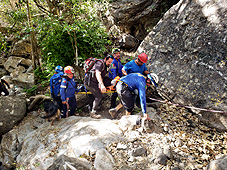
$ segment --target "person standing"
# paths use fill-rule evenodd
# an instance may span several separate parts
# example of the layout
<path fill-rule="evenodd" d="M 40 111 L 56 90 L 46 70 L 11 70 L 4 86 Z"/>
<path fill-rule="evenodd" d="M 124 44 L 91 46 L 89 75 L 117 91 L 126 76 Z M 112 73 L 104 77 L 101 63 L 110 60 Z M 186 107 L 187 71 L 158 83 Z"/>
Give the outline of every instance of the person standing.
<path fill-rule="evenodd" d="M 145 75 L 149 74 L 149 70 L 148 72 L 145 62 L 146 63 L 148 59 L 148 55 L 144 53 L 140 54 L 139 54 L 137 58 L 137 59 L 131 61 L 125 64 L 125 65 L 122 69 L 122 73 L 125 75 L 127 75 L 131 73 L 140 73 L 144 75 Z"/>
<path fill-rule="evenodd" d="M 75 110 L 77 106 L 75 95 L 76 90 L 77 92 L 77 87 L 76 83 L 74 79 L 74 74 L 75 72 L 73 68 L 74 67 L 68 66 L 64 68 L 64 73 L 65 73 L 62 80 L 60 88 L 60 93 L 63 106 L 63 114 L 62 118 L 65 118 L 69 116 L 73 116 L 75 112 Z M 70 108 L 70 113 L 69 111 Z"/>
<path fill-rule="evenodd" d="M 105 92 L 106 92 L 106 87 L 111 85 L 111 80 L 108 76 L 107 78 L 106 75 L 108 72 L 107 68 L 109 68 L 114 58 L 112 55 L 107 54 L 104 59 L 97 60 L 89 72 L 85 74 L 85 77 L 84 84 L 87 90 L 89 90 L 92 94 L 93 95 L 89 95 L 89 105 L 92 109 L 90 113 L 90 117 L 98 119 L 101 118 L 101 115 L 96 114 L 97 110 L 102 98 L 102 93 Z"/>
<path fill-rule="evenodd" d="M 59 110 L 62 110 L 62 106 L 63 107 L 61 98 L 60 93 L 60 88 L 62 77 L 64 73 L 63 72 L 63 67 L 59 65 L 55 67 L 55 73 L 50 79 L 50 87 L 51 97 L 53 100 L 54 101 L 58 104 L 59 108 Z"/>
<path fill-rule="evenodd" d="M 113 62 L 111 64 L 111 68 L 109 72 L 109 77 L 113 79 L 118 76 L 121 77 L 122 77 L 122 69 L 123 67 L 120 60 L 120 49 L 116 48 L 112 50 L 112 54 L 114 57 Z M 117 96 L 117 92 L 114 92 L 111 97 L 111 108 L 115 108 L 116 106 L 116 101 L 118 94 Z"/>

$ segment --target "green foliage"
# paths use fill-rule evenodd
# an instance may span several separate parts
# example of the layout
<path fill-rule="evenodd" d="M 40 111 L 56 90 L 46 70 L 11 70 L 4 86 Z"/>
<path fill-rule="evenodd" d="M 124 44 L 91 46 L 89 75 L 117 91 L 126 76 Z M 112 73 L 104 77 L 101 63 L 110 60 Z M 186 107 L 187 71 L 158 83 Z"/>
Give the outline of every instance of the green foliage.
<path fill-rule="evenodd" d="M 78 57 L 79 61 L 83 62 L 87 58 L 91 56 L 96 57 L 103 53 L 106 49 L 107 44 L 108 45 L 112 43 L 108 40 L 108 36 L 104 28 L 98 18 L 95 10 L 92 6 L 93 1 L 80 2 L 82 1 L 71 1 L 75 3 L 69 3 L 65 0 L 65 4 L 68 5 L 68 12 L 59 16 L 51 15 L 42 19 L 36 20 L 38 21 L 38 25 L 35 30 L 38 33 L 37 36 L 42 55 L 42 59 L 46 66 L 53 69 L 57 65 L 62 65 L 63 67 L 69 65 L 73 65 L 75 62 L 76 50 L 76 46 L 78 51 Z"/>
<path fill-rule="evenodd" d="M 7 43 L 4 36 L 1 34 L 0 35 L 0 49 L 1 53 L 0 54 L 3 52 L 5 52 L 7 48 Z"/>
<path fill-rule="evenodd" d="M 25 92 L 30 96 L 36 95 L 37 91 L 37 85 L 35 85 L 31 88 L 24 87 L 26 88 L 22 91 Z"/>

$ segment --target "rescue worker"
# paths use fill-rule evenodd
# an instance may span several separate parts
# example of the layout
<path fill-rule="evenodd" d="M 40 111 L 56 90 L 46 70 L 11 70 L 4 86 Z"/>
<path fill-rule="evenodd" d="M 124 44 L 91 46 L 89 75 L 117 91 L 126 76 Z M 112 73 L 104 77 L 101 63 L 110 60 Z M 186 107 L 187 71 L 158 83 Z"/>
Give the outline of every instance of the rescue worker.
<path fill-rule="evenodd" d="M 121 77 L 122 77 L 122 69 L 123 67 L 120 60 L 120 49 L 116 48 L 115 47 L 112 51 L 112 55 L 114 56 L 113 62 L 111 64 L 111 68 L 109 73 L 109 77 L 113 79 L 118 76 Z M 111 97 L 111 108 L 115 108 L 116 106 L 116 102 L 117 96 L 118 96 L 116 92 L 114 92 Z"/>
<path fill-rule="evenodd" d="M 5 96 L 9 95 L 9 93 L 6 87 L 7 86 L 9 90 L 10 88 L 10 87 L 8 83 L 6 83 L 8 82 L 3 79 L 0 79 L 0 97 L 1 95 L 1 94 L 3 91 Z"/>
<path fill-rule="evenodd" d="M 75 110 L 77 106 L 75 95 L 76 90 L 77 92 L 77 87 L 76 83 L 74 79 L 74 74 L 75 72 L 73 68 L 74 67 L 68 66 L 64 68 L 64 73 L 65 73 L 62 79 L 61 85 L 60 88 L 60 93 L 63 106 L 63 114 L 62 118 L 65 118 L 69 116 L 73 116 L 75 112 Z M 69 111 L 70 108 L 70 113 Z"/>
<path fill-rule="evenodd" d="M 148 58 L 147 54 L 143 53 L 141 54 L 139 54 L 137 58 L 137 59 L 131 61 L 125 64 L 125 65 L 122 69 L 122 73 L 125 75 L 127 75 L 131 73 L 140 73 L 144 75 L 147 75 L 149 73 L 145 64 L 147 62 Z"/>
<path fill-rule="evenodd" d="M 52 97 L 53 101 L 56 101 L 58 105 L 60 110 L 62 110 L 62 106 L 63 107 L 61 98 L 60 93 L 60 87 L 62 78 L 60 77 L 62 77 L 64 73 L 63 71 L 63 67 L 59 65 L 55 67 L 55 73 L 50 79 L 50 85 L 51 99 Z"/>
<path fill-rule="evenodd" d="M 96 114 L 97 110 L 102 98 L 102 93 L 105 92 L 106 92 L 106 87 L 111 85 L 111 80 L 110 78 L 105 76 L 108 72 L 107 68 L 109 68 L 114 58 L 112 55 L 108 54 L 107 54 L 104 59 L 97 60 L 89 72 L 85 74 L 85 77 L 84 84 L 87 90 L 89 90 L 92 94 L 93 95 L 89 95 L 89 105 L 91 109 L 90 116 L 97 119 L 101 118 L 101 115 Z"/>
<path fill-rule="evenodd" d="M 142 109 L 143 115 L 144 116 L 146 120 L 150 120 L 150 118 L 147 113 L 146 108 L 146 86 L 150 86 L 152 85 L 156 87 L 159 79 L 157 75 L 153 73 L 148 74 L 147 78 L 143 75 L 139 73 L 131 73 L 126 76 L 122 77 L 117 83 L 116 88 L 118 94 L 121 100 L 121 102 L 116 108 L 108 110 L 112 118 L 115 118 L 117 112 L 123 105 L 126 110 L 126 115 L 130 115 L 134 108 L 136 94 L 134 94 L 134 90 L 137 89 L 139 93 L 140 103 Z"/>

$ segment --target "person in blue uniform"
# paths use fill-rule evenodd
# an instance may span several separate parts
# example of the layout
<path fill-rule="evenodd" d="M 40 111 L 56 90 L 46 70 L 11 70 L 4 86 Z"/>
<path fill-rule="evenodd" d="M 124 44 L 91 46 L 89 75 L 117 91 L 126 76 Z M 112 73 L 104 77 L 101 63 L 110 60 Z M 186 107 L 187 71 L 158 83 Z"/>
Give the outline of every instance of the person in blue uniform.
<path fill-rule="evenodd" d="M 63 114 L 62 118 L 65 118 L 69 116 L 73 116 L 74 115 L 77 104 L 76 102 L 75 93 L 77 90 L 76 86 L 77 87 L 76 83 L 74 79 L 74 74 L 75 72 L 73 68 L 74 67 L 68 66 L 64 68 L 64 73 L 65 73 L 61 83 L 60 89 L 60 93 L 62 101 L 63 107 Z M 69 111 L 70 108 L 70 113 Z"/>
<path fill-rule="evenodd" d="M 121 104 L 119 104 L 116 108 L 112 109 L 109 110 L 110 115 L 114 118 L 115 118 L 116 113 L 123 105 L 126 110 L 126 115 L 130 115 L 134 108 L 136 94 L 134 93 L 135 89 L 137 89 L 139 93 L 140 104 L 142 109 L 143 115 L 144 116 L 146 120 L 150 120 L 150 118 L 147 113 L 146 106 L 146 86 L 149 86 L 154 85 L 156 88 L 158 81 L 158 77 L 156 74 L 152 73 L 150 73 L 147 77 L 139 73 L 131 73 L 126 76 L 122 77 L 117 83 L 116 88 L 118 94 L 121 100 Z"/>
<path fill-rule="evenodd" d="M 58 105 L 60 110 L 62 110 L 62 102 L 60 94 L 60 91 L 61 79 L 62 81 L 61 77 L 64 73 L 63 72 L 63 67 L 59 65 L 55 67 L 55 73 L 50 79 L 50 85 L 51 99 L 52 97 L 53 101 L 56 101 Z"/>
<path fill-rule="evenodd" d="M 143 53 L 141 54 L 139 54 L 137 58 L 137 59 L 131 61 L 125 64 L 123 68 L 122 69 L 122 73 L 125 75 L 127 75 L 131 73 L 140 73 L 144 75 L 145 75 L 149 74 L 149 70 L 148 72 L 146 65 L 144 64 L 147 62 L 148 58 L 147 54 Z"/>
<path fill-rule="evenodd" d="M 109 72 L 109 77 L 113 79 L 118 76 L 121 77 L 122 77 L 122 69 L 123 67 L 120 60 L 120 49 L 116 48 L 115 47 L 112 51 L 112 55 L 114 56 L 113 62 L 111 64 L 111 68 Z M 116 92 L 112 94 L 111 99 L 111 107 L 109 108 L 115 108 L 116 106 L 116 102 L 117 96 L 118 96 Z"/>

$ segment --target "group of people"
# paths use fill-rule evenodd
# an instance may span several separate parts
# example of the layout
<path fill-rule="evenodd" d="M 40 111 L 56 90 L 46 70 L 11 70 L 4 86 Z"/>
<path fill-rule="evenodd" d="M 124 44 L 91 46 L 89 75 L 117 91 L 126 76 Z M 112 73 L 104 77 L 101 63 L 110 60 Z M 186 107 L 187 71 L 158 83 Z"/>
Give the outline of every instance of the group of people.
<path fill-rule="evenodd" d="M 120 49 L 116 48 L 112 50 L 112 54 L 105 55 L 104 59 L 97 60 L 90 70 L 90 71 L 85 74 L 84 83 L 85 88 L 93 94 L 89 94 L 89 106 L 90 116 L 97 119 L 101 118 L 97 111 L 102 98 L 102 93 L 106 92 L 108 86 L 112 86 L 116 87 L 116 92 L 113 93 L 111 97 L 111 107 L 109 111 L 110 115 L 114 118 L 116 117 L 116 113 L 123 105 L 126 110 L 126 115 L 130 115 L 134 109 L 134 105 L 137 100 L 141 107 L 144 117 L 148 120 L 150 120 L 146 110 L 146 86 L 157 86 L 158 80 L 158 76 L 153 73 L 149 73 L 145 64 L 148 59 L 148 55 L 144 53 L 138 55 L 136 59 L 131 61 L 127 63 L 123 66 L 120 60 Z M 54 76 L 58 74 L 62 74 L 63 78 L 60 83 L 60 91 L 57 95 L 51 87 L 51 92 L 53 99 L 57 101 L 60 107 L 63 111 L 63 117 L 67 116 L 69 108 L 70 108 L 69 116 L 74 114 L 76 108 L 76 104 L 75 93 L 77 89 L 73 74 L 75 70 L 70 66 L 64 67 L 64 74 L 62 66 L 57 66 L 55 70 L 56 72 Z M 116 100 L 118 96 L 120 98 L 120 102 L 116 107 Z M 52 78 L 50 81 L 50 86 L 53 87 Z"/>

